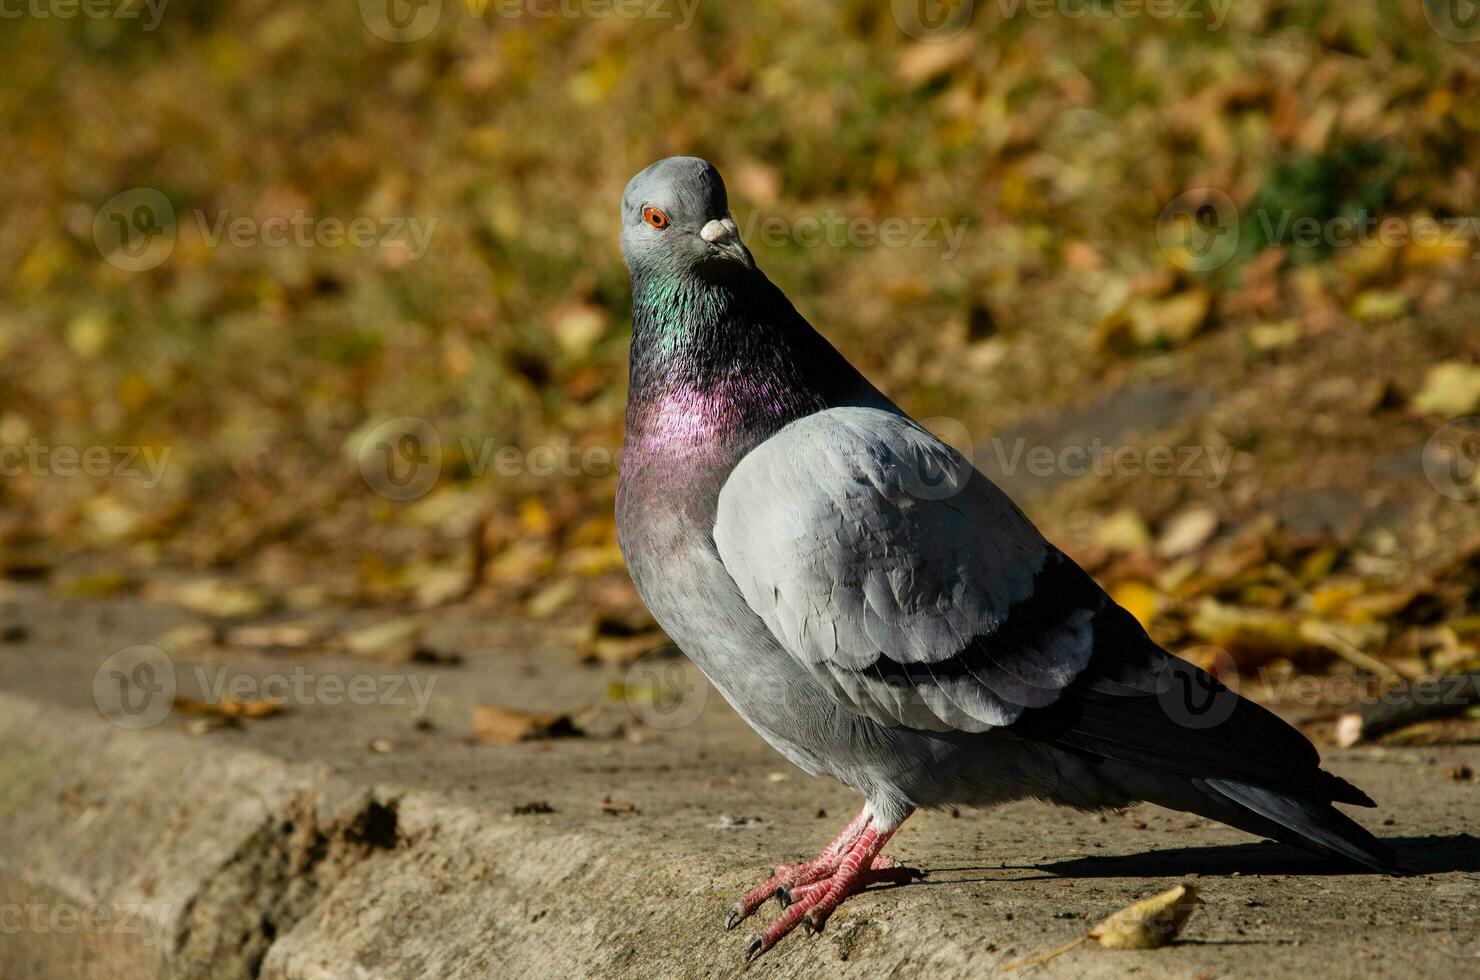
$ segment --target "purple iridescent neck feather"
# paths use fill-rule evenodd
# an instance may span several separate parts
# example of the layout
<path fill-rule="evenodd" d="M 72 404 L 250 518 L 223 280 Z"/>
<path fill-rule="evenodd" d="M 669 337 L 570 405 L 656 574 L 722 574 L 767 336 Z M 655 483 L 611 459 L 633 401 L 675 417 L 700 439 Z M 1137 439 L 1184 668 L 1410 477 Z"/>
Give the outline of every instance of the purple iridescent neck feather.
<path fill-rule="evenodd" d="M 677 273 L 633 276 L 634 320 L 624 466 L 729 470 L 751 448 L 793 420 L 831 406 L 880 398 L 870 385 L 797 313 L 783 294 L 759 271 L 737 269 L 723 276 Z"/>

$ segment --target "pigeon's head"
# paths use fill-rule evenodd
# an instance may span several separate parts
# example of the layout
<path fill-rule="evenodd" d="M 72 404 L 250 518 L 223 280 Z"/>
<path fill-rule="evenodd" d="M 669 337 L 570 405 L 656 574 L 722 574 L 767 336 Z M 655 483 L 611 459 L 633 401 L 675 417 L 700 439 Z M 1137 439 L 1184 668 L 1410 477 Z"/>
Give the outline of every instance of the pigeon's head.
<path fill-rule="evenodd" d="M 622 252 L 633 275 L 685 273 L 704 275 L 723 275 L 741 268 L 755 270 L 754 260 L 742 241 L 729 211 L 724 183 L 718 171 L 705 160 L 694 157 L 668 157 L 650 165 L 631 178 L 622 197 Z"/>

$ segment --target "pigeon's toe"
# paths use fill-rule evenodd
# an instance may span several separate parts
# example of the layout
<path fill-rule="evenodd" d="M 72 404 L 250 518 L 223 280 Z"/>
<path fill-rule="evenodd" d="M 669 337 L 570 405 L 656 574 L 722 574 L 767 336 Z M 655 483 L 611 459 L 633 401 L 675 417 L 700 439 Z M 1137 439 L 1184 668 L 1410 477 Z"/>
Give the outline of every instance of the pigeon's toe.
<path fill-rule="evenodd" d="M 774 894 L 783 906 L 783 911 L 746 950 L 747 962 L 767 951 L 799 925 L 811 935 L 820 932 L 831 914 L 847 898 L 876 883 L 903 884 L 923 874 L 879 853 L 893 830 L 881 833 L 866 824 L 863 831 L 839 850 L 826 852 L 816 860 L 794 867 L 774 889 Z M 766 885 L 750 892 L 731 913 L 737 923 L 748 900 L 757 908 L 763 899 L 758 897 Z"/>

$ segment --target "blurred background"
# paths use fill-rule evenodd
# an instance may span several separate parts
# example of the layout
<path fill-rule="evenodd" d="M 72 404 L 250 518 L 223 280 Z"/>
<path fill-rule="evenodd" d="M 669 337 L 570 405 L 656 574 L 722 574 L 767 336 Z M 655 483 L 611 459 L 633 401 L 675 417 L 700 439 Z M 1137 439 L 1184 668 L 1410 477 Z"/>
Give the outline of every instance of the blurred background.
<path fill-rule="evenodd" d="M 1216 668 L 1417 677 L 1480 667 L 1480 427 L 1480 28 L 1466 3 L 1178 0 L 720 4 L 683 0 L 370 0 L 279 4 L 256 0 L 16 0 L 0 33 L 0 434 L 0 575 L 72 598 L 136 597 L 223 619 L 370 607 L 416 612 L 453 606 L 574 626 L 591 655 L 619 663 L 660 643 L 625 578 L 611 516 L 624 401 L 631 298 L 617 243 L 619 194 L 632 173 L 665 154 L 702 154 L 727 176 L 734 214 L 760 265 L 874 382 L 972 457 L 1169 646 Z"/>

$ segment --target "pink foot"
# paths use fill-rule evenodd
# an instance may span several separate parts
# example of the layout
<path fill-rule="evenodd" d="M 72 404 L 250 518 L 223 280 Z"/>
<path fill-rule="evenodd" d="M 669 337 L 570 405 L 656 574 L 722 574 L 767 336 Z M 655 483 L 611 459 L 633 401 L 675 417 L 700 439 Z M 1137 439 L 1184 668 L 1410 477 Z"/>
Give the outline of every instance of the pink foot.
<path fill-rule="evenodd" d="M 765 952 L 800 924 L 811 934 L 820 931 L 831 913 L 847 898 L 876 883 L 900 884 L 923 875 L 880 853 L 898 825 L 885 830 L 876 827 L 866 809 L 856 817 L 821 855 L 811 861 L 778 867 L 771 878 L 745 895 L 726 915 L 726 928 L 732 929 L 770 898 L 776 897 L 784 907 L 784 912 L 747 946 L 746 955 L 747 962 Z"/>

